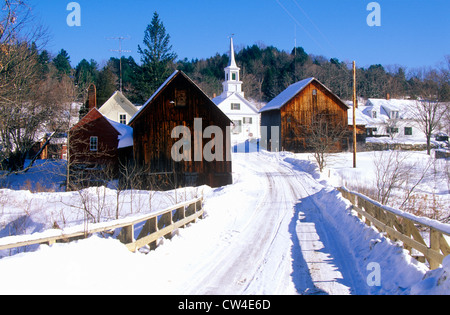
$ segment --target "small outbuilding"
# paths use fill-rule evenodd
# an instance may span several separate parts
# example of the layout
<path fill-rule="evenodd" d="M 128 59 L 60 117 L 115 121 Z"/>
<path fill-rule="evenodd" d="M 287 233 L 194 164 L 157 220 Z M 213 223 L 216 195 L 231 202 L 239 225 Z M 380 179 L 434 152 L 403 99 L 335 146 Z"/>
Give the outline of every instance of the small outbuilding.
<path fill-rule="evenodd" d="M 267 134 L 267 145 L 273 151 L 285 150 L 296 152 L 303 152 L 311 150 L 314 146 L 313 142 L 322 141 L 321 139 L 328 137 L 332 134 L 337 140 L 333 149 L 337 151 L 346 148 L 348 142 L 347 137 L 341 136 L 348 132 L 348 123 L 347 110 L 350 108 L 344 102 L 329 89 L 315 78 L 311 77 L 295 83 L 291 85 L 277 96 L 260 110 L 261 116 L 261 130 L 263 137 Z M 319 134 L 323 130 L 323 137 Z"/>

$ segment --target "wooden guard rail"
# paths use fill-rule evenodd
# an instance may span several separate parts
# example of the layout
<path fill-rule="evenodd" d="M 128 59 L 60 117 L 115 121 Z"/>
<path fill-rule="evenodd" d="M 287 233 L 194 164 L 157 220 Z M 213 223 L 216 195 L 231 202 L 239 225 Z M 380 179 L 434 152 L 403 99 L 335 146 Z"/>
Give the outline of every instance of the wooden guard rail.
<path fill-rule="evenodd" d="M 425 255 L 423 257 L 427 260 L 431 269 L 437 269 L 445 257 L 450 254 L 450 247 L 444 235 L 450 236 L 450 225 L 426 218 L 421 218 L 405 212 L 384 206 L 359 193 L 352 192 L 343 187 L 337 189 L 342 193 L 343 197 L 349 200 L 352 204 L 352 209 L 357 212 L 358 217 L 370 226 L 372 224 L 380 231 L 386 233 L 388 238 L 394 241 L 401 241 L 404 248 L 412 254 L 412 248 Z M 419 230 L 428 234 L 428 246 Z M 421 257 L 413 256 L 420 260 Z"/>
<path fill-rule="evenodd" d="M 64 243 L 79 239 L 85 238 L 94 233 L 109 232 L 121 229 L 118 238 L 131 251 L 135 251 L 144 246 L 149 245 L 151 249 L 156 248 L 156 242 L 160 237 L 171 238 L 172 233 L 175 229 L 183 227 L 189 223 L 194 222 L 199 218 L 203 218 L 204 211 L 202 206 L 203 198 L 201 197 L 189 201 L 183 202 L 160 211 L 141 216 L 122 219 L 101 223 L 90 224 L 88 228 L 83 225 L 72 227 L 62 230 L 49 230 L 41 233 L 37 233 L 30 235 L 24 235 L 5 237 L 0 239 L 0 250 L 20 247 L 38 244 L 45 244 Z M 137 238 L 135 240 L 135 226 L 145 222 Z"/>

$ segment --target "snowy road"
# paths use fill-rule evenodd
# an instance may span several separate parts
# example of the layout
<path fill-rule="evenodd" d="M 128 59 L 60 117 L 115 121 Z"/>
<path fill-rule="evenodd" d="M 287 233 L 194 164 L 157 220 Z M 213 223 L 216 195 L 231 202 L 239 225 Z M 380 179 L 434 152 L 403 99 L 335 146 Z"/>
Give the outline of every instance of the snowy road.
<path fill-rule="evenodd" d="M 348 271 L 354 270 L 349 259 L 350 255 L 333 235 L 334 230 L 326 226 L 314 201 L 311 196 L 323 187 L 307 173 L 297 170 L 293 170 L 293 166 L 275 157 L 257 153 L 243 154 L 234 154 L 234 164 L 237 169 L 246 168 L 245 174 L 252 174 L 260 181 L 257 185 L 260 196 L 257 203 L 247 208 L 243 206 L 238 209 L 240 216 L 238 221 L 234 220 L 226 230 L 227 246 L 219 246 L 203 261 L 197 272 L 193 272 L 194 277 L 183 284 L 183 293 L 202 294 L 359 294 L 366 293 L 364 281 L 356 274 Z M 238 178 L 237 182 L 247 183 L 248 178 Z M 251 190 L 256 188 L 247 186 Z"/>
<path fill-rule="evenodd" d="M 178 231 L 171 240 L 160 240 L 161 245 L 146 254 L 129 252 L 117 239 L 105 239 L 97 236 L 66 244 L 42 245 L 39 250 L 0 259 L 0 293 L 79 294 L 204 294 L 236 295 L 243 294 L 402 294 L 410 292 L 425 274 L 424 268 L 401 249 L 348 213 L 348 204 L 329 184 L 320 181 L 313 163 L 286 153 L 233 153 L 233 184 L 220 188 L 198 187 L 197 194 L 205 193 L 205 218 Z M 380 287 L 369 287 L 366 281 L 368 274 L 367 267 L 369 263 L 377 263 L 382 271 Z M 423 292 L 425 285 L 416 287 L 415 292 Z"/>

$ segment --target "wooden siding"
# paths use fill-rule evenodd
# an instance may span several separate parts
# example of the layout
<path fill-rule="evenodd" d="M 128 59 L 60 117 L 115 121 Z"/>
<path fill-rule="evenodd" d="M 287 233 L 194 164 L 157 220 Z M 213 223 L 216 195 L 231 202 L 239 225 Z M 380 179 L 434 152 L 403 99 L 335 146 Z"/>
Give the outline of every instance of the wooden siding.
<path fill-rule="evenodd" d="M 151 173 L 168 172 L 173 172 L 177 174 L 178 185 L 198 185 L 205 184 L 215 187 L 232 183 L 231 170 L 231 161 L 226 161 L 226 151 L 230 146 L 229 139 L 226 135 L 227 128 L 230 124 L 230 120 L 217 107 L 196 85 L 180 71 L 145 107 L 130 123 L 134 130 L 134 157 L 139 164 L 149 169 Z M 204 159 L 200 161 L 194 161 L 194 150 L 200 150 L 212 139 L 208 138 L 195 142 L 194 135 L 194 118 L 202 118 L 202 131 L 209 126 L 218 126 L 223 132 L 223 152 L 222 161 L 215 160 L 210 163 Z M 171 148 L 180 138 L 171 139 L 171 131 L 178 126 L 187 126 L 191 133 L 191 160 L 187 161 L 174 162 L 171 156 Z M 176 91 L 186 91 L 186 106 L 176 106 Z"/>
<path fill-rule="evenodd" d="M 96 176 L 99 179 L 105 176 L 104 172 L 106 171 L 113 175 L 117 172 L 118 166 L 118 138 L 119 134 L 116 130 L 97 109 L 93 109 L 77 124 L 69 131 L 69 163 L 72 175 L 79 180 L 91 179 Z M 90 139 L 92 135 L 98 137 L 98 147 L 97 151 L 90 151 Z M 87 174 L 86 169 L 89 169 L 90 174 Z M 99 170 L 101 174 L 97 174 Z"/>
<path fill-rule="evenodd" d="M 268 123 L 272 126 L 279 124 L 280 130 L 280 149 L 297 152 L 308 151 L 308 129 L 312 122 L 320 115 L 326 118 L 331 125 L 337 128 L 341 126 L 347 128 L 347 106 L 338 98 L 317 81 L 314 80 L 278 110 L 273 110 L 262 113 L 262 126 Z M 317 91 L 317 95 L 313 95 L 313 90 Z M 274 117 L 279 117 L 278 123 Z M 342 149 L 342 144 L 339 144 L 339 149 Z"/>

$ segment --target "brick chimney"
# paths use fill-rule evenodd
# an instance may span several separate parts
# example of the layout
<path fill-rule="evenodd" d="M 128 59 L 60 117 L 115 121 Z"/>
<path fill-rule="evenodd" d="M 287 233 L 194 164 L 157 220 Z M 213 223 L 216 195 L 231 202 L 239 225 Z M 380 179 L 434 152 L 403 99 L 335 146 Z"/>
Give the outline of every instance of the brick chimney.
<path fill-rule="evenodd" d="M 390 95 L 391 94 L 387 93 L 386 98 L 386 100 L 390 100 Z"/>
<path fill-rule="evenodd" d="M 88 103 L 89 111 L 97 107 L 96 89 L 96 86 L 93 84 L 92 83 L 89 87 L 88 92 Z"/>

